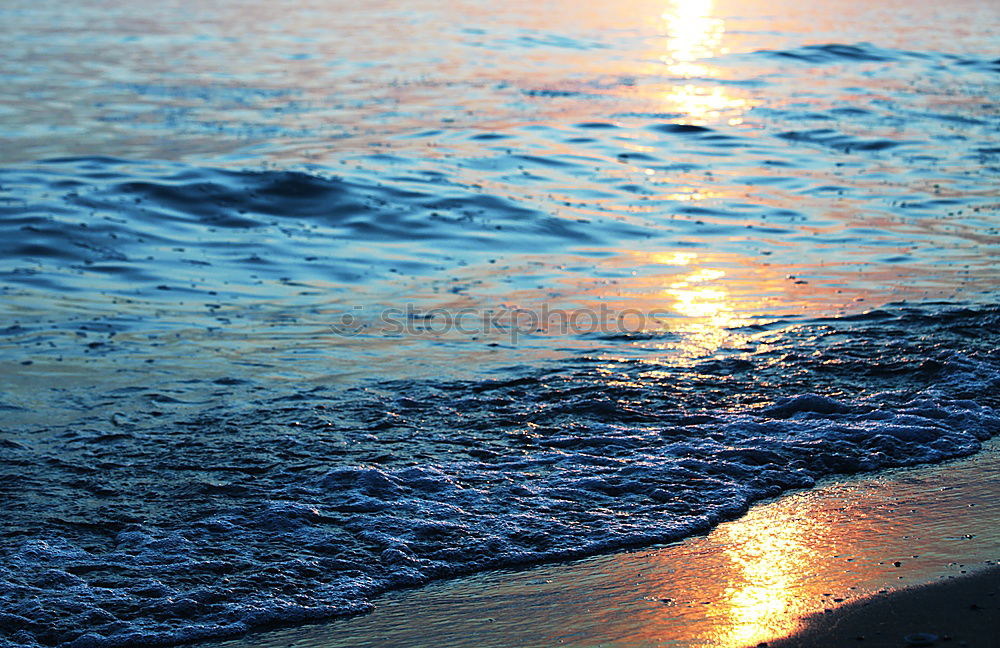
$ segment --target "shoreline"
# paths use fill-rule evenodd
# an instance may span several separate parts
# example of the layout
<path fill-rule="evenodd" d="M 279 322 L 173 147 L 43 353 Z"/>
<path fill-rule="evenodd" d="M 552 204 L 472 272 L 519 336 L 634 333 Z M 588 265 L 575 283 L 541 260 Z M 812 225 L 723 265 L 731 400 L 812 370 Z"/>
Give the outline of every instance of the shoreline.
<path fill-rule="evenodd" d="M 836 612 L 856 602 L 953 577 L 962 577 L 1000 562 L 1000 501 L 990 484 L 1000 483 L 1000 441 L 993 439 L 976 455 L 933 465 L 892 469 L 872 474 L 823 479 L 814 489 L 791 492 L 753 506 L 742 518 L 719 525 L 706 534 L 660 547 L 526 568 L 483 573 L 383 595 L 372 613 L 319 624 L 252 634 L 240 639 L 203 644 L 207 648 L 287 647 L 324 648 L 379 646 L 580 646 L 713 646 L 736 648 L 768 643 L 806 631 L 815 614 L 836 619 Z"/>

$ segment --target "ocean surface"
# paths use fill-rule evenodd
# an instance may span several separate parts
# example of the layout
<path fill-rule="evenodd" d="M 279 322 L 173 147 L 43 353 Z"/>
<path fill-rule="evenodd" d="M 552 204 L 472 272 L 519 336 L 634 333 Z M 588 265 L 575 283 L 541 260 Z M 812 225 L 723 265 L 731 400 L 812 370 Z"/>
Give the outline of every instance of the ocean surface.
<path fill-rule="evenodd" d="M 371 610 L 382 592 L 483 570 L 573 558 L 677 540 L 742 514 L 753 501 L 811 485 L 818 477 L 933 462 L 973 453 L 1000 429 L 1000 10 L 996 2 L 794 1 L 384 2 L 221 0 L 158 3 L 9 1 L 0 6 L 0 619 L 0 646 L 99 648 L 176 645 Z"/>

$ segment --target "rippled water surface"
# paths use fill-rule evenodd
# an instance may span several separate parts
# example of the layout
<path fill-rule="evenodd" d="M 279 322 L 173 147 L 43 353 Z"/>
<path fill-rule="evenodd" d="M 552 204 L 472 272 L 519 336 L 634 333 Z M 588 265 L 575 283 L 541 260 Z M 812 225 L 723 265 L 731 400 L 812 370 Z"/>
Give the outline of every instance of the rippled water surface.
<path fill-rule="evenodd" d="M 996 3 L 642 1 L 578 3 L 304 2 L 76 3 L 12 1 L 0 8 L 0 485 L 5 501 L 0 549 L 0 641 L 9 645 L 165 645 L 361 611 L 383 591 L 486 568 L 573 557 L 676 539 L 740 514 L 750 502 L 831 474 L 929 462 L 973 452 L 998 429 L 1000 241 L 1000 52 Z"/>

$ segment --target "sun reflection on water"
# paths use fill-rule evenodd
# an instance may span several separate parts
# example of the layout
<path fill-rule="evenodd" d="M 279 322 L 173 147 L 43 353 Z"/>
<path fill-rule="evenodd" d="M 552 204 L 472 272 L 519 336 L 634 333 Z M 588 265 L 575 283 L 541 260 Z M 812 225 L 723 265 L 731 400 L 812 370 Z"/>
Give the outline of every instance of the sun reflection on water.
<path fill-rule="evenodd" d="M 668 34 L 667 51 L 661 58 L 673 75 L 687 78 L 713 76 L 717 74 L 716 70 L 710 66 L 699 63 L 700 59 L 710 58 L 726 51 L 720 47 L 725 29 L 724 20 L 712 16 L 715 0 L 673 0 L 668 10 L 661 15 L 667 23 Z"/>
<path fill-rule="evenodd" d="M 666 23 L 667 38 L 664 52 L 659 57 L 671 76 L 691 81 L 671 86 L 662 93 L 662 99 L 671 109 L 682 113 L 695 122 L 717 121 L 725 117 L 732 126 L 742 122 L 741 114 L 754 106 L 752 99 L 734 95 L 725 86 L 698 84 L 695 79 L 710 79 L 720 76 L 720 69 L 704 61 L 730 52 L 724 44 L 725 21 L 713 15 L 715 0 L 673 0 L 661 17 Z"/>
<path fill-rule="evenodd" d="M 689 319 L 678 328 L 683 334 L 686 355 L 690 357 L 713 353 L 724 345 L 732 335 L 731 329 L 747 322 L 735 312 L 725 281 L 727 272 L 721 269 L 704 267 L 692 271 L 671 282 L 665 291 L 673 300 L 672 309 Z M 696 259 L 696 255 L 679 253 L 665 261 L 689 267 Z"/>
<path fill-rule="evenodd" d="M 730 319 L 728 315 L 732 309 L 727 302 L 728 292 L 723 288 L 704 284 L 725 277 L 726 273 L 721 270 L 704 268 L 684 276 L 681 280 L 671 284 L 667 292 L 676 299 L 673 305 L 678 312 L 689 317 L 706 318 L 719 318 Z"/>
<path fill-rule="evenodd" d="M 843 283 L 835 276 L 829 280 L 817 279 L 801 284 L 791 280 L 801 273 L 815 272 L 814 268 L 805 264 L 793 266 L 772 264 L 764 257 L 727 254 L 700 248 L 680 247 L 649 250 L 621 250 L 619 254 L 599 262 L 592 279 L 582 283 L 577 276 L 559 278 L 542 293 L 530 290 L 516 294 L 518 301 L 527 305 L 543 301 L 553 308 L 582 308 L 600 312 L 601 307 L 642 314 L 624 319 L 618 332 L 626 334 L 628 350 L 639 352 L 653 366 L 683 367 L 718 353 L 739 352 L 751 338 L 767 334 L 765 327 L 779 319 L 804 317 L 846 308 L 855 294 L 843 290 Z M 594 263 L 590 257 L 579 257 L 569 267 Z"/>

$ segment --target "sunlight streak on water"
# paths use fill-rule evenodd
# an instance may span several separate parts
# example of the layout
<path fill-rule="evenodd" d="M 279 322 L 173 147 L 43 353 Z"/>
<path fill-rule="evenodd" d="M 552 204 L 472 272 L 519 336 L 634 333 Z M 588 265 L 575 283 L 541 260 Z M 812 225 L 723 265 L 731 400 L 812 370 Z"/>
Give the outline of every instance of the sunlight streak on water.
<path fill-rule="evenodd" d="M 695 63 L 701 59 L 708 59 L 727 51 L 720 47 L 725 29 L 724 20 L 713 16 L 714 0 L 672 0 L 668 11 L 663 13 L 668 35 L 666 47 L 667 51 L 661 58 L 672 74 L 683 78 L 716 76 L 719 72 L 709 66 Z"/>
<path fill-rule="evenodd" d="M 669 73 L 679 79 L 662 92 L 663 111 L 676 111 L 686 116 L 686 123 L 703 124 L 720 121 L 724 116 L 730 125 L 742 124 L 742 114 L 762 102 L 733 94 L 732 90 L 723 86 L 692 83 L 693 79 L 709 79 L 720 76 L 721 69 L 703 61 L 728 53 L 730 48 L 722 46 L 726 22 L 714 15 L 714 0 L 671 0 L 669 9 L 662 16 L 667 25 L 666 53 L 659 56 Z"/>

